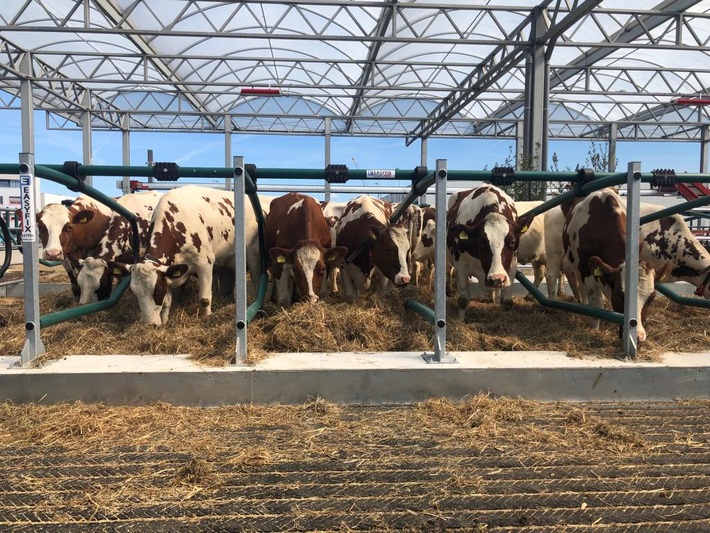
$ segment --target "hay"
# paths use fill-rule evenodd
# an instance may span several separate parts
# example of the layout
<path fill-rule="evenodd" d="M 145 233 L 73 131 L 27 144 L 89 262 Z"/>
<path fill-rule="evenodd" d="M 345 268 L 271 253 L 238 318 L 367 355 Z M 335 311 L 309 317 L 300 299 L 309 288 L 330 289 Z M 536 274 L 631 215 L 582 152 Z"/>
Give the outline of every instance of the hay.
<path fill-rule="evenodd" d="M 433 351 L 433 326 L 404 305 L 411 298 L 433 307 L 433 294 L 429 288 L 394 289 L 386 295 L 366 294 L 353 306 L 333 297 L 328 297 L 318 305 L 298 304 L 285 308 L 267 302 L 250 325 L 248 333 L 248 363 L 254 363 L 278 352 L 360 352 Z M 196 282 L 188 284 L 183 301 L 174 301 L 169 324 L 159 328 L 138 324 L 139 311 L 135 297 L 128 291 L 115 308 L 43 329 L 43 341 L 48 349 L 44 359 L 54 359 L 73 354 L 186 354 L 206 365 L 223 365 L 234 359 L 235 305 L 215 295 L 212 316 L 202 317 L 196 299 Z M 588 317 L 545 308 L 534 302 L 515 297 L 514 309 L 506 310 L 495 304 L 471 302 L 464 322 L 459 321 L 454 297 L 448 300 L 447 349 L 453 351 L 565 351 L 574 357 L 596 357 L 615 358 L 622 355 L 617 325 L 602 322 L 600 330 L 592 330 Z M 666 351 L 706 351 L 710 345 L 710 315 L 706 309 L 683 307 L 658 296 L 649 320 L 649 338 L 639 349 L 639 360 L 655 360 Z M 0 297 L 0 354 L 16 354 L 21 351 L 25 338 L 22 299 Z M 70 291 L 40 297 L 40 309 L 43 314 L 69 308 L 76 305 Z"/>

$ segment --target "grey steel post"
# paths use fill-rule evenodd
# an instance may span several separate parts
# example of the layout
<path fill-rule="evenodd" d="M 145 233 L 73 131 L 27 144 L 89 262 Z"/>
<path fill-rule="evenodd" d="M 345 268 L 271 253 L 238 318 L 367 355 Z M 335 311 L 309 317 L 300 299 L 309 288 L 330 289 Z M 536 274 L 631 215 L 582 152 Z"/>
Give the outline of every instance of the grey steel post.
<path fill-rule="evenodd" d="M 699 173 L 708 173 L 710 170 L 710 126 L 706 125 L 701 127 L 700 157 L 700 166 Z"/>
<path fill-rule="evenodd" d="M 607 170 L 610 172 L 616 172 L 617 145 L 618 135 L 618 123 L 611 123 L 609 130 L 608 155 Z"/>
<path fill-rule="evenodd" d="M 83 159 L 83 164 L 88 165 L 93 164 L 92 144 L 91 105 L 91 92 L 87 89 L 82 96 L 82 105 L 86 108 L 82 113 L 81 123 L 82 127 Z M 86 176 L 85 181 L 85 185 L 93 186 L 93 180 L 92 176 Z"/>
<path fill-rule="evenodd" d="M 153 150 L 148 148 L 147 153 L 147 160 L 146 165 L 151 168 L 154 164 L 154 159 Z M 153 176 L 149 176 L 148 178 L 148 182 L 150 183 L 154 182 L 154 180 Z"/>
<path fill-rule="evenodd" d="M 446 275 L 447 269 L 446 246 L 446 235 L 447 173 L 447 160 L 440 159 L 436 161 L 435 188 L 436 229 L 435 248 L 435 269 L 434 348 L 433 357 L 429 358 L 425 353 L 424 358 L 428 363 L 450 363 L 457 362 L 446 353 Z"/>
<path fill-rule="evenodd" d="M 627 357 L 635 359 L 637 355 L 638 309 L 638 283 L 640 208 L 640 187 L 641 183 L 640 162 L 630 162 L 628 166 L 627 187 L 627 239 L 624 302 L 624 319 L 622 337 L 623 350 Z"/>
<path fill-rule="evenodd" d="M 234 170 L 234 199 L 235 221 L 235 288 L 236 310 L 236 364 L 244 364 L 247 356 L 247 302 L 246 279 L 245 212 L 245 173 L 243 156 L 235 156 L 233 164 Z"/>
<path fill-rule="evenodd" d="M 330 118 L 326 117 L 324 120 L 325 136 L 325 144 L 324 148 L 325 152 L 325 167 L 331 164 L 331 130 L 332 126 Z M 325 183 L 324 201 L 329 202 L 331 199 L 331 185 L 327 180 Z"/>
<path fill-rule="evenodd" d="M 225 141 L 225 166 L 229 168 L 233 161 L 232 158 L 232 123 L 230 115 L 225 115 L 224 119 Z M 232 190 L 232 178 L 225 178 L 225 188 L 227 191 Z"/>
<path fill-rule="evenodd" d="M 23 228 L 22 232 L 23 250 L 24 290 L 25 325 L 26 339 L 21 352 L 20 364 L 25 367 L 34 359 L 45 352 L 45 347 L 40 337 L 40 309 L 37 265 L 39 264 L 39 256 L 38 233 L 35 226 L 37 208 L 36 201 L 39 194 L 38 179 L 34 174 L 34 154 L 28 153 L 21 153 L 19 157 L 20 168 L 21 203 L 23 215 Z"/>
<path fill-rule="evenodd" d="M 130 122 L 128 114 L 124 114 L 121 119 L 122 127 L 122 164 L 125 166 L 130 166 Z M 130 186 L 130 176 L 124 174 L 122 181 L 122 185 L 121 187 L 123 195 L 130 194 L 131 191 Z"/>

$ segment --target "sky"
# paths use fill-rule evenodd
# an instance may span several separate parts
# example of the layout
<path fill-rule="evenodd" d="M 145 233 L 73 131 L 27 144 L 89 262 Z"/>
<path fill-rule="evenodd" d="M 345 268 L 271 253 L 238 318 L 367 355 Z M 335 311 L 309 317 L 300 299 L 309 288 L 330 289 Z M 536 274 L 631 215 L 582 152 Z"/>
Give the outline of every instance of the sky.
<path fill-rule="evenodd" d="M 225 167 L 224 135 L 220 134 L 194 133 L 153 133 L 131 132 L 130 155 L 132 165 L 146 165 L 147 150 L 152 148 L 155 161 L 176 162 L 179 166 L 196 167 Z M 292 168 L 319 169 L 324 167 L 325 141 L 323 136 L 287 135 L 259 135 L 234 133 L 232 137 L 232 156 L 244 156 L 245 163 L 253 163 L 259 168 Z M 362 169 L 413 169 L 420 164 L 421 145 L 418 141 L 407 147 L 401 138 L 371 138 L 339 137 L 332 135 L 331 140 L 331 163 Z M 481 170 L 505 163 L 511 156 L 514 144 L 511 140 L 457 139 L 433 139 L 428 140 L 428 169 L 435 168 L 437 159 L 445 159 L 449 170 Z M 662 142 L 617 142 L 617 168 L 622 172 L 631 161 L 640 161 L 642 173 L 659 168 L 673 168 L 677 172 L 699 172 L 700 143 Z M 82 130 L 47 130 L 45 113 L 37 111 L 35 115 L 35 160 L 37 164 L 61 164 L 67 160 L 83 161 Z M 0 110 L 0 163 L 16 163 L 22 150 L 21 141 L 20 112 L 15 110 Z M 94 165 L 122 165 L 121 132 L 94 131 L 92 136 Z M 577 165 L 584 166 L 590 150 L 590 143 L 586 141 L 550 141 L 549 153 L 557 155 L 560 171 L 573 170 Z M 121 192 L 116 186 L 117 177 L 94 177 L 94 187 L 109 195 L 117 195 Z M 42 179 L 41 192 L 74 195 L 60 185 Z M 407 186 L 407 182 L 382 181 L 380 185 Z M 346 195 L 332 194 L 332 200 L 347 199 Z M 363 183 L 351 179 L 346 185 L 357 186 Z M 312 193 L 319 199 L 323 195 Z M 375 182 L 365 182 L 370 187 Z"/>

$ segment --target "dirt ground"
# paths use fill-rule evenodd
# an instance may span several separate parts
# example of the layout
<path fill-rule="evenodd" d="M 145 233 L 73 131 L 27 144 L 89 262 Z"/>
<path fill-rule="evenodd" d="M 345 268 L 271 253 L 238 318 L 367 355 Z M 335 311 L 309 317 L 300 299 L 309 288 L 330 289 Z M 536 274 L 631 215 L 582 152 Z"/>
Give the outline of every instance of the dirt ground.
<path fill-rule="evenodd" d="M 316 398 L 301 406 L 266 406 L 241 405 L 209 409 L 175 407 L 164 404 L 136 407 L 72 404 L 51 406 L 0 404 L 0 530 L 13 532 L 314 531 L 401 531 L 416 532 L 458 531 L 500 533 L 639 532 L 703 533 L 710 530 L 710 401 L 655 403 L 542 403 L 479 395 L 462 402 L 434 399 L 412 406 L 338 406 Z"/>

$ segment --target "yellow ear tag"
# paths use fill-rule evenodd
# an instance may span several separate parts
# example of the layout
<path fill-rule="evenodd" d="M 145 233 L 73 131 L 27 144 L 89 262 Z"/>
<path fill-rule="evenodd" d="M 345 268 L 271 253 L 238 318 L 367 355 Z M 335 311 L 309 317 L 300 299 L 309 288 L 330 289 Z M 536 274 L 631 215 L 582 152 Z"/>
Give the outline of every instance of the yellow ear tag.
<path fill-rule="evenodd" d="M 328 256 L 327 257 L 326 261 L 330 262 L 334 261 L 336 259 L 336 255 L 332 254 Z"/>
<path fill-rule="evenodd" d="M 82 217 L 78 222 L 79 224 L 83 224 L 87 223 L 88 219 L 87 217 Z"/>
<path fill-rule="evenodd" d="M 182 275 L 182 273 L 178 271 L 176 271 L 172 274 L 172 278 L 180 278 Z"/>
<path fill-rule="evenodd" d="M 464 231 L 461 231 L 459 235 L 459 239 L 462 240 L 468 240 L 469 238 L 468 234 Z"/>
<path fill-rule="evenodd" d="M 279 255 L 277 258 L 277 263 L 285 263 L 286 261 L 286 259 L 284 255 Z"/>
<path fill-rule="evenodd" d="M 524 226 L 521 231 L 521 234 L 527 232 L 529 228 L 528 226 Z"/>
<path fill-rule="evenodd" d="M 603 277 L 603 273 L 600 267 L 596 267 L 593 272 L 594 277 L 599 278 Z"/>
<path fill-rule="evenodd" d="M 113 270 L 113 274 L 116 275 L 121 275 L 123 274 L 122 270 L 118 268 L 114 268 Z"/>

